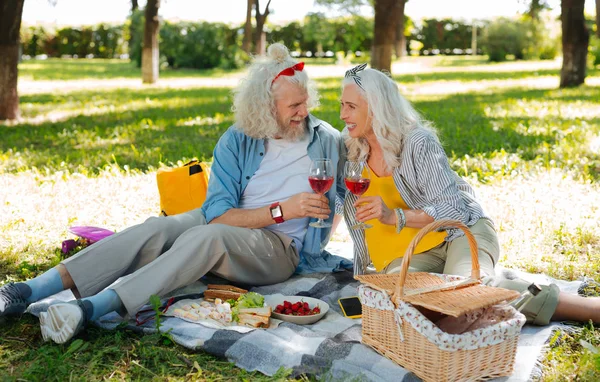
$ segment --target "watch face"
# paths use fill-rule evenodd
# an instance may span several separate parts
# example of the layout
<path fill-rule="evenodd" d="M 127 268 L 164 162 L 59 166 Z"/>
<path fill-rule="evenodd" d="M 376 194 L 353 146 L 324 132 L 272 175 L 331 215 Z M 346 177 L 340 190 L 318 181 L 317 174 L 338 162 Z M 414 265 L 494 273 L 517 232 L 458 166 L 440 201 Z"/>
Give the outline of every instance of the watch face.
<path fill-rule="evenodd" d="M 271 209 L 271 214 L 273 218 L 275 218 L 282 217 L 282 213 L 281 206 L 277 206 Z"/>

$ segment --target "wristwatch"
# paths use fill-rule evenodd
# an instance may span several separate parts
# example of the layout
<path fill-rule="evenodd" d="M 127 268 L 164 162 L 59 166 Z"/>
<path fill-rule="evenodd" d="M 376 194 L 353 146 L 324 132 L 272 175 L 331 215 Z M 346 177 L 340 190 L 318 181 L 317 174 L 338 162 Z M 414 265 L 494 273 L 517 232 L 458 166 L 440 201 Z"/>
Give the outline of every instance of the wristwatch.
<path fill-rule="evenodd" d="M 271 216 L 276 223 L 279 224 L 284 222 L 283 213 L 280 205 L 279 202 L 276 202 L 270 205 L 270 212 Z"/>

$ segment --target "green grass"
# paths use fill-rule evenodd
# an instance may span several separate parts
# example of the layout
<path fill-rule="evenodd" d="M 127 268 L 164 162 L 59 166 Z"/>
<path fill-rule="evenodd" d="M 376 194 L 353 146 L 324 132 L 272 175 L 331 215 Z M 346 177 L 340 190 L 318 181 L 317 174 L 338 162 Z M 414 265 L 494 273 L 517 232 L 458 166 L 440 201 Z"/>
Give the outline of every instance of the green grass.
<path fill-rule="evenodd" d="M 58 95 L 26 95 L 21 97 L 22 117 L 34 119 L 50 112 L 60 116 L 58 122 L 40 124 L 35 122 L 3 127 L 0 151 L 4 170 L 13 171 L 33 167 L 55 169 L 66 168 L 72 171 L 81 166 L 93 169 L 108 163 L 128 164 L 130 168 L 146 170 L 160 162 L 172 162 L 185 157 L 196 156 L 201 159 L 209 159 L 212 155 L 212 150 L 219 137 L 233 121 L 229 113 L 229 89 L 190 89 L 186 90 L 158 89 L 133 90 L 129 89 L 110 89 L 112 90 L 75 92 Z"/>
<path fill-rule="evenodd" d="M 93 224 L 119 230 L 158 212 L 154 170 L 163 165 L 175 165 L 193 157 L 210 161 L 216 140 L 232 122 L 230 88 L 107 87 L 43 92 L 27 89 L 38 80 L 113 80 L 141 77 L 139 69 L 129 62 L 118 60 L 46 60 L 20 63 L 22 121 L 0 124 L 0 281 L 29 279 L 61 261 L 59 247 L 69 225 Z M 600 183 L 600 86 L 588 86 L 559 91 L 555 86 L 532 89 L 525 85 L 543 76 L 558 83 L 558 70 L 541 63 L 514 70 L 495 70 L 505 64 L 487 64 L 479 57 L 409 58 L 406 62 L 423 64 L 428 70 L 394 76 L 417 109 L 436 126 L 454 170 L 471 181 L 488 212 L 498 225 L 502 249 L 502 265 L 572 280 L 584 275 L 600 280 Z M 289 378 L 286 370 L 272 378 L 240 370 L 219 358 L 168 343 L 160 336 L 140 336 L 127 330 L 106 331 L 93 328 L 67 346 L 43 344 L 35 318 L 27 317 L 20 321 L 9 319 L 0 324 L 0 374 L 5 380 L 73 379 L 164 380 L 204 379 L 209 380 L 277 380 Z M 580 331 L 557 337 L 546 357 L 544 380 L 598 380 L 598 356 L 586 349 L 598 348 L 599 329 L 584 326 Z M 339 78 L 318 78 L 323 104 L 313 113 L 341 130 L 343 124 L 339 119 Z M 239 73 L 236 71 L 161 71 L 161 78 L 182 78 L 207 79 Z M 597 81 L 600 74 L 597 69 L 588 71 L 588 78 Z M 476 88 L 483 80 L 503 86 Z M 600 295 L 600 290 L 591 290 L 590 295 Z"/>
<path fill-rule="evenodd" d="M 3 381 L 21 380 L 38 381 L 84 381 L 109 379 L 114 380 L 157 380 L 182 381 L 186 380 L 227 381 L 276 381 L 285 379 L 291 371 L 282 369 L 274 377 L 266 377 L 258 372 L 247 372 L 222 359 L 200 352 L 194 352 L 174 344 L 159 334 L 141 335 L 128 330 L 119 329 L 109 333 L 104 330 L 92 327 L 73 341 L 64 345 L 49 344 L 42 341 L 38 322 L 34 316 L 26 315 L 19 321 L 12 319 L 0 324 L 0 367 Z"/>
<path fill-rule="evenodd" d="M 19 76 L 21 80 L 69 80 L 92 79 L 133 78 L 141 78 L 141 69 L 128 60 L 110 59 L 105 60 L 91 59 L 62 59 L 53 58 L 42 61 L 34 60 L 23 61 L 19 66 Z M 204 70 L 182 69 L 160 71 L 160 78 L 199 77 L 219 77 L 231 74 L 232 72 L 219 69 Z"/>
<path fill-rule="evenodd" d="M 436 62 L 435 66 L 444 67 L 462 67 L 476 65 L 493 65 L 488 62 L 487 56 L 440 56 L 438 62 Z"/>
<path fill-rule="evenodd" d="M 520 70 L 508 72 L 474 71 L 459 71 L 441 72 L 419 73 L 400 75 L 393 75 L 393 78 L 400 83 L 404 84 L 409 83 L 418 83 L 432 81 L 458 81 L 462 82 L 490 80 L 510 80 L 532 78 L 547 76 L 558 76 L 560 71 L 555 69 L 539 69 L 534 71 L 528 70 Z M 593 70 L 589 75 L 599 75 L 599 70 Z"/>
<path fill-rule="evenodd" d="M 549 344 L 550 349 L 544 361 L 545 370 L 544 381 L 600 381 L 600 330 L 591 325 L 587 325 L 572 332 L 567 332 L 557 331 L 551 339 Z"/>
<path fill-rule="evenodd" d="M 34 94 L 21 96 L 21 108 L 25 122 L 3 128 L 0 144 L 0 171 L 14 172 L 34 167 L 44 169 L 78 171 L 83 167 L 92 172 L 107 164 L 116 163 L 144 171 L 155 168 L 160 162 L 170 164 L 193 156 L 206 161 L 212 156 L 212 150 L 221 133 L 234 122 L 230 113 L 230 88 L 200 88 L 184 89 L 150 88 L 146 89 L 112 89 L 51 94 Z M 482 180 L 516 170 L 539 166 L 576 169 L 582 177 L 597 178 L 600 171 L 600 157 L 597 148 L 600 143 L 600 114 L 597 101 L 600 97 L 600 87 L 584 87 L 576 89 L 559 90 L 499 89 L 489 92 L 412 97 L 415 107 L 428 119 L 434 122 L 447 151 L 461 175 L 475 174 Z M 314 113 L 342 129 L 338 108 L 339 90 L 332 79 L 322 79 L 322 106 Z M 515 73 L 515 78 L 520 78 L 521 73 Z"/>

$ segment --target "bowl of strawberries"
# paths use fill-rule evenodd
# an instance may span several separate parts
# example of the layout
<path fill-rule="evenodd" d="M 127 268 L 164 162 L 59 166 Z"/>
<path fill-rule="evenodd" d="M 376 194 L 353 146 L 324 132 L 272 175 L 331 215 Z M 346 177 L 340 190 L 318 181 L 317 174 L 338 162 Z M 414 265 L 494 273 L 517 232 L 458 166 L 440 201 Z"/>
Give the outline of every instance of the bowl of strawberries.
<path fill-rule="evenodd" d="M 270 295 L 265 297 L 265 302 L 273 308 L 272 317 L 285 321 L 301 325 L 311 324 L 316 322 L 323 318 L 329 309 L 329 305 L 324 301 L 314 298 L 303 296 L 294 296 Z"/>

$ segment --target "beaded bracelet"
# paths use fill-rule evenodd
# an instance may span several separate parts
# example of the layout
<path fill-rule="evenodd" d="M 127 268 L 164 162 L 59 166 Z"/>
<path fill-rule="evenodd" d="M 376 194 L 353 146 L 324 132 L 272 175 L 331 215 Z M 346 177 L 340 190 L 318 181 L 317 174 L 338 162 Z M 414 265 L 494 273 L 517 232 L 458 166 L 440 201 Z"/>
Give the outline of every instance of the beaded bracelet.
<path fill-rule="evenodd" d="M 401 230 L 405 227 L 406 223 L 406 218 L 404 213 L 402 209 L 400 208 L 399 208 L 394 209 L 394 210 L 396 217 L 396 233 L 400 233 Z"/>

